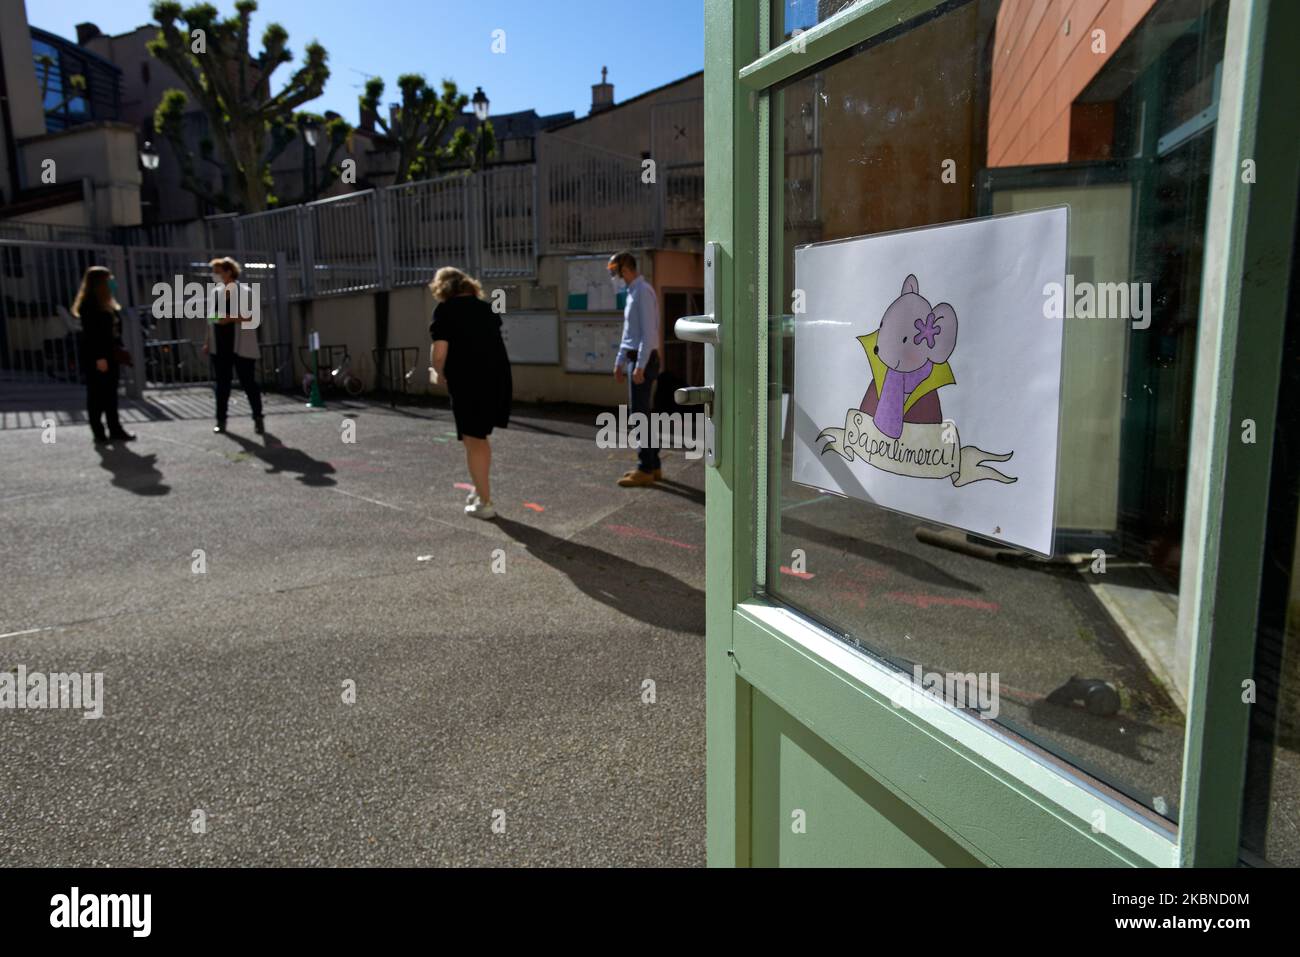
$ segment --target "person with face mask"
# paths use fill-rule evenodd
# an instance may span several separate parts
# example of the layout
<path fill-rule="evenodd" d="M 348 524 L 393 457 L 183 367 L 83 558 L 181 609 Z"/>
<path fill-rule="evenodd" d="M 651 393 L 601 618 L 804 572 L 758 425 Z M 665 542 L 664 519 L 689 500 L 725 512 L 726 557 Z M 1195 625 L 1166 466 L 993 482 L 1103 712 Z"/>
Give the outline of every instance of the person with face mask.
<path fill-rule="evenodd" d="M 109 269 L 102 266 L 91 266 L 85 273 L 71 309 L 72 314 L 81 321 L 80 358 L 87 385 L 87 415 L 95 444 L 102 445 L 110 441 L 129 442 L 137 437 L 124 429 L 119 418 L 118 401 L 119 362 L 123 351 L 120 333 L 120 307 L 115 299 L 113 278 Z"/>
<path fill-rule="evenodd" d="M 261 393 L 254 369 L 260 353 L 254 317 L 243 307 L 249 295 L 237 282 L 242 268 L 230 256 L 211 260 L 212 280 L 219 287 L 221 299 L 219 315 L 210 318 L 202 351 L 212 358 L 216 396 L 216 422 L 213 432 L 226 433 L 228 408 L 234 375 L 237 374 L 248 401 L 254 424 L 254 431 L 259 435 L 265 434 Z"/>
<path fill-rule="evenodd" d="M 637 261 L 630 251 L 623 251 L 612 256 L 607 266 L 615 291 L 626 291 L 623 331 L 613 374 L 619 383 L 629 381 L 629 417 L 638 412 L 649 421 L 654 383 L 659 374 L 660 362 L 658 349 L 660 328 L 659 307 L 654 289 L 637 270 Z M 657 439 L 650 434 L 644 447 L 638 449 L 638 467 L 624 474 L 617 482 L 622 487 L 649 486 L 663 477 Z"/>

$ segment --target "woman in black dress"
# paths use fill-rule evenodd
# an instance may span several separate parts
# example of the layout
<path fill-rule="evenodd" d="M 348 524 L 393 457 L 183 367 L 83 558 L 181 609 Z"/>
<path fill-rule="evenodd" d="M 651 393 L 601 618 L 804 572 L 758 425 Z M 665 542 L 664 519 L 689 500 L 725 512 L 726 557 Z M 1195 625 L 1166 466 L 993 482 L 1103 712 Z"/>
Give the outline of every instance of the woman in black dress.
<path fill-rule="evenodd" d="M 103 444 L 109 441 L 133 441 L 135 436 L 125 431 L 120 422 L 118 408 L 119 352 L 121 348 L 119 307 L 114 298 L 110 284 L 112 277 L 110 270 L 102 266 L 92 266 L 86 270 L 71 310 L 81 322 L 79 357 L 87 384 L 87 413 L 95 444 Z"/>
<path fill-rule="evenodd" d="M 467 500 L 466 514 L 487 520 L 495 516 L 490 487 L 491 450 L 488 438 L 494 428 L 508 427 L 512 393 L 511 369 L 501 332 L 501 319 L 482 298 L 481 284 L 457 269 L 446 266 L 438 271 L 430 287 L 437 302 L 431 326 L 431 381 L 435 384 L 444 379 L 450 394 L 457 435 L 465 447 L 467 462 L 474 488 Z"/>

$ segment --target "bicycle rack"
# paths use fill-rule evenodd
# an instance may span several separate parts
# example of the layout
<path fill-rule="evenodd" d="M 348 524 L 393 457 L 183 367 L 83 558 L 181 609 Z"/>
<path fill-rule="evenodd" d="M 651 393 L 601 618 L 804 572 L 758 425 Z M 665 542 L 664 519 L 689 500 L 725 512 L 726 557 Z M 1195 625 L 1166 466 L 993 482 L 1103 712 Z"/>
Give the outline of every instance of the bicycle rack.
<path fill-rule="evenodd" d="M 348 354 L 347 346 L 343 344 L 330 344 L 320 346 L 319 355 L 320 389 L 324 390 L 337 388 L 331 371 L 342 364 L 344 356 Z M 313 350 L 305 346 L 299 346 L 299 358 L 306 372 L 310 374 L 313 370 Z"/>
<path fill-rule="evenodd" d="M 420 347 L 394 347 L 381 350 L 377 348 L 371 351 L 383 390 L 389 394 L 390 406 L 395 407 L 398 388 L 403 395 L 408 394 L 408 383 L 418 373 Z"/>
<path fill-rule="evenodd" d="M 294 382 L 293 348 L 291 343 L 267 343 L 260 345 L 261 365 L 261 383 L 263 388 L 268 390 L 293 391 L 298 387 Z"/>

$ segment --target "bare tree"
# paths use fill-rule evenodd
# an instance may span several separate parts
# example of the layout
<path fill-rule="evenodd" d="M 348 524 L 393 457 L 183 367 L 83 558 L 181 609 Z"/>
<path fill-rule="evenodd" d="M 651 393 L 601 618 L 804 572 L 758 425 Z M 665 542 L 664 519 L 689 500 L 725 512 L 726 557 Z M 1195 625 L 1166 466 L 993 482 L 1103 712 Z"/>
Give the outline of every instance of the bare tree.
<path fill-rule="evenodd" d="M 443 79 L 441 95 L 430 86 L 421 74 L 404 74 L 396 80 L 403 99 L 395 106 L 389 119 L 379 109 L 385 86 L 381 78 L 373 77 L 366 82 L 364 94 L 359 98 L 361 110 L 373 114 L 381 131 L 397 144 L 396 184 L 437 176 L 447 164 L 475 164 L 477 155 L 490 155 L 495 149 L 495 139 L 491 123 L 485 123 L 473 134 L 462 125 L 448 138 L 447 131 L 470 100 L 451 80 Z"/>
<path fill-rule="evenodd" d="M 298 113 L 298 107 L 320 96 L 329 75 L 326 50 L 316 42 L 307 45 L 302 63 L 278 92 L 271 93 L 271 77 L 278 67 L 293 61 L 286 30 L 276 22 L 268 25 L 261 36 L 262 51 L 254 57 L 249 48 L 251 15 L 258 9 L 255 0 L 237 0 L 234 16 L 222 20 L 213 4 L 199 3 L 183 9 L 175 0 L 158 0 L 151 10 L 160 32 L 148 45 L 151 53 L 175 72 L 185 89 L 168 89 L 155 112 L 154 127 L 170 141 L 180 166 L 183 186 L 211 205 L 227 212 L 256 212 L 277 204 L 270 165 L 300 133 L 300 124 L 313 114 Z M 210 134 L 201 144 L 198 159 L 223 172 L 221 187 L 214 188 L 183 139 L 183 115 L 192 97 L 208 119 Z M 329 146 L 320 175 L 312 177 L 318 185 L 310 200 L 339 176 L 332 163 L 339 148 L 347 141 L 352 129 L 339 117 L 323 125 Z"/>

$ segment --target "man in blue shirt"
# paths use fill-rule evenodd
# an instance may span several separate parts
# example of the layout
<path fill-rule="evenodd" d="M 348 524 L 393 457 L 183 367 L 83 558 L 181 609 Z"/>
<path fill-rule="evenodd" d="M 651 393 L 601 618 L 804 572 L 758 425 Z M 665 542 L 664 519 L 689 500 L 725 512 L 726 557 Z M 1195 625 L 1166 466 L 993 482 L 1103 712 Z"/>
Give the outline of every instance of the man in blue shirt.
<path fill-rule="evenodd" d="M 636 258 L 628 251 L 621 251 L 610 258 L 607 268 L 616 291 L 626 289 L 625 320 L 614 372 L 617 382 L 629 381 L 629 421 L 642 420 L 647 438 L 643 447 L 638 448 L 638 468 L 627 472 L 617 483 L 624 487 L 647 486 L 662 478 L 662 472 L 657 439 L 650 427 L 651 400 L 654 381 L 659 374 L 660 364 L 659 353 L 660 317 L 656 294 L 645 278 L 638 273 Z"/>

